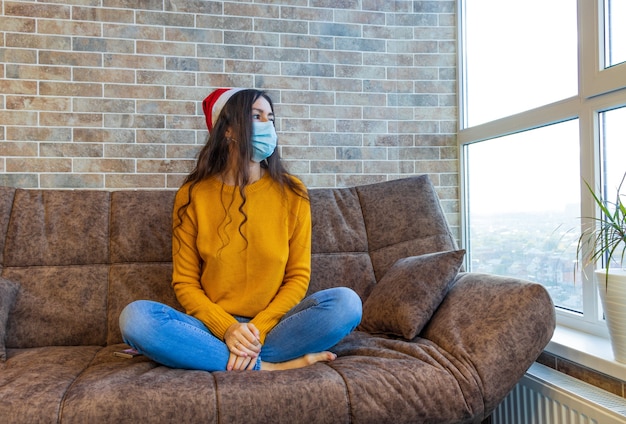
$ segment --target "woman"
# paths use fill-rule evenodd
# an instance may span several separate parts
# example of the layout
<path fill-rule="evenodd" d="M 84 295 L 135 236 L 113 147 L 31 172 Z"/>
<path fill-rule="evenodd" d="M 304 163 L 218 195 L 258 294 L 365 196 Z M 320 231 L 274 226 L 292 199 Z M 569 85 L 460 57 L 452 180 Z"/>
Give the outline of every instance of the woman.
<path fill-rule="evenodd" d="M 125 342 L 150 358 L 170 367 L 211 371 L 224 370 L 270 370 L 296 368 L 335 359 L 335 354 L 327 350 L 353 330 L 360 322 L 362 307 L 359 295 L 347 288 L 334 288 L 318 292 L 304 299 L 310 279 L 311 215 L 307 191 L 303 184 L 284 169 L 277 151 L 273 104 L 266 93 L 250 89 L 217 89 L 202 102 L 210 135 L 200 154 L 196 166 L 176 195 L 173 217 L 173 289 L 186 314 L 152 301 L 136 301 L 126 307 L 120 317 L 120 326 Z"/>

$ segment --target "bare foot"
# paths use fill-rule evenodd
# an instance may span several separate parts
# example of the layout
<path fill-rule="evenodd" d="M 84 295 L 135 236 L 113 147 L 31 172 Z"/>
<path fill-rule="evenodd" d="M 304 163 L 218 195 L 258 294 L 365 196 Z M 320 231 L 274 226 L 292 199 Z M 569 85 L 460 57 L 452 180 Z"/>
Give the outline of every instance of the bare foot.
<path fill-rule="evenodd" d="M 320 362 L 328 362 L 333 360 L 337 357 L 334 353 L 326 351 L 307 354 L 303 356 L 289 361 L 278 363 L 261 362 L 261 370 L 267 370 L 271 371 L 276 370 L 284 370 L 302 368 Z"/>

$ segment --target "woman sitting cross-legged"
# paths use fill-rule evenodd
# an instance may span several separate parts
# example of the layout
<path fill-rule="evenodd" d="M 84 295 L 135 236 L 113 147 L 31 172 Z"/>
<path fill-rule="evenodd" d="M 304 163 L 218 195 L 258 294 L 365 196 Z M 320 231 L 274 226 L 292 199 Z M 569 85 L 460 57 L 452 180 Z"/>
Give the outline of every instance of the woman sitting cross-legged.
<path fill-rule="evenodd" d="M 177 193 L 173 213 L 172 260 L 173 264 L 172 287 L 186 314 L 158 302 L 139 300 L 127 305 L 120 317 L 120 327 L 125 342 L 151 359 L 169 367 L 212 371 L 225 370 L 270 370 L 296 368 L 335 359 L 335 355 L 328 350 L 353 330 L 360 323 L 362 308 L 360 297 L 351 289 L 340 287 L 320 291 L 305 298 L 310 279 L 311 265 L 311 212 L 306 186 L 285 170 L 277 150 L 273 103 L 266 93 L 251 89 L 217 89 L 202 102 L 210 135 L 198 158 L 196 166 Z"/>

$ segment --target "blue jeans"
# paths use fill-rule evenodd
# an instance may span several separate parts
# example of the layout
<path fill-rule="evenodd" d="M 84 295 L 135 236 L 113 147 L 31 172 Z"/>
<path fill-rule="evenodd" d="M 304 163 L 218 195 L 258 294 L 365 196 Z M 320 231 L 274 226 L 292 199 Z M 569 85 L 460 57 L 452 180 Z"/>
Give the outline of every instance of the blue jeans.
<path fill-rule="evenodd" d="M 214 336 L 202 322 L 195 318 L 158 302 L 139 300 L 127 305 L 122 312 L 119 319 L 122 336 L 126 343 L 153 360 L 169 367 L 176 368 L 215 371 L 225 370 L 230 353 L 224 341 Z M 360 298 L 353 290 L 343 287 L 338 287 L 320 291 L 309 296 L 289 311 L 267 335 L 254 369 L 260 369 L 261 359 L 266 362 L 277 363 L 297 358 L 306 354 L 327 350 L 356 328 L 360 322 L 362 313 L 362 306 Z M 250 319 L 235 317 L 242 323 Z"/>

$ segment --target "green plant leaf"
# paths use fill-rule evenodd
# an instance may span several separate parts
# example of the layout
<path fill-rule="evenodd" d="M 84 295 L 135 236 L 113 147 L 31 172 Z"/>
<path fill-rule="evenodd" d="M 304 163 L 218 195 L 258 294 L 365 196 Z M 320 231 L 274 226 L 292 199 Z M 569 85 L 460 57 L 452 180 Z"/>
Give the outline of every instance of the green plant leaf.
<path fill-rule="evenodd" d="M 587 187 L 601 213 L 599 217 L 588 218 L 593 225 L 583 230 L 578 240 L 577 256 L 583 258 L 583 265 L 596 264 L 606 259 L 605 269 L 606 267 L 607 282 L 610 267 L 615 263 L 619 266 L 623 266 L 626 255 L 626 206 L 622 200 L 621 189 L 626 179 L 626 172 L 617 189 L 615 203 L 604 199 L 594 191 L 592 187 L 585 181 Z"/>

